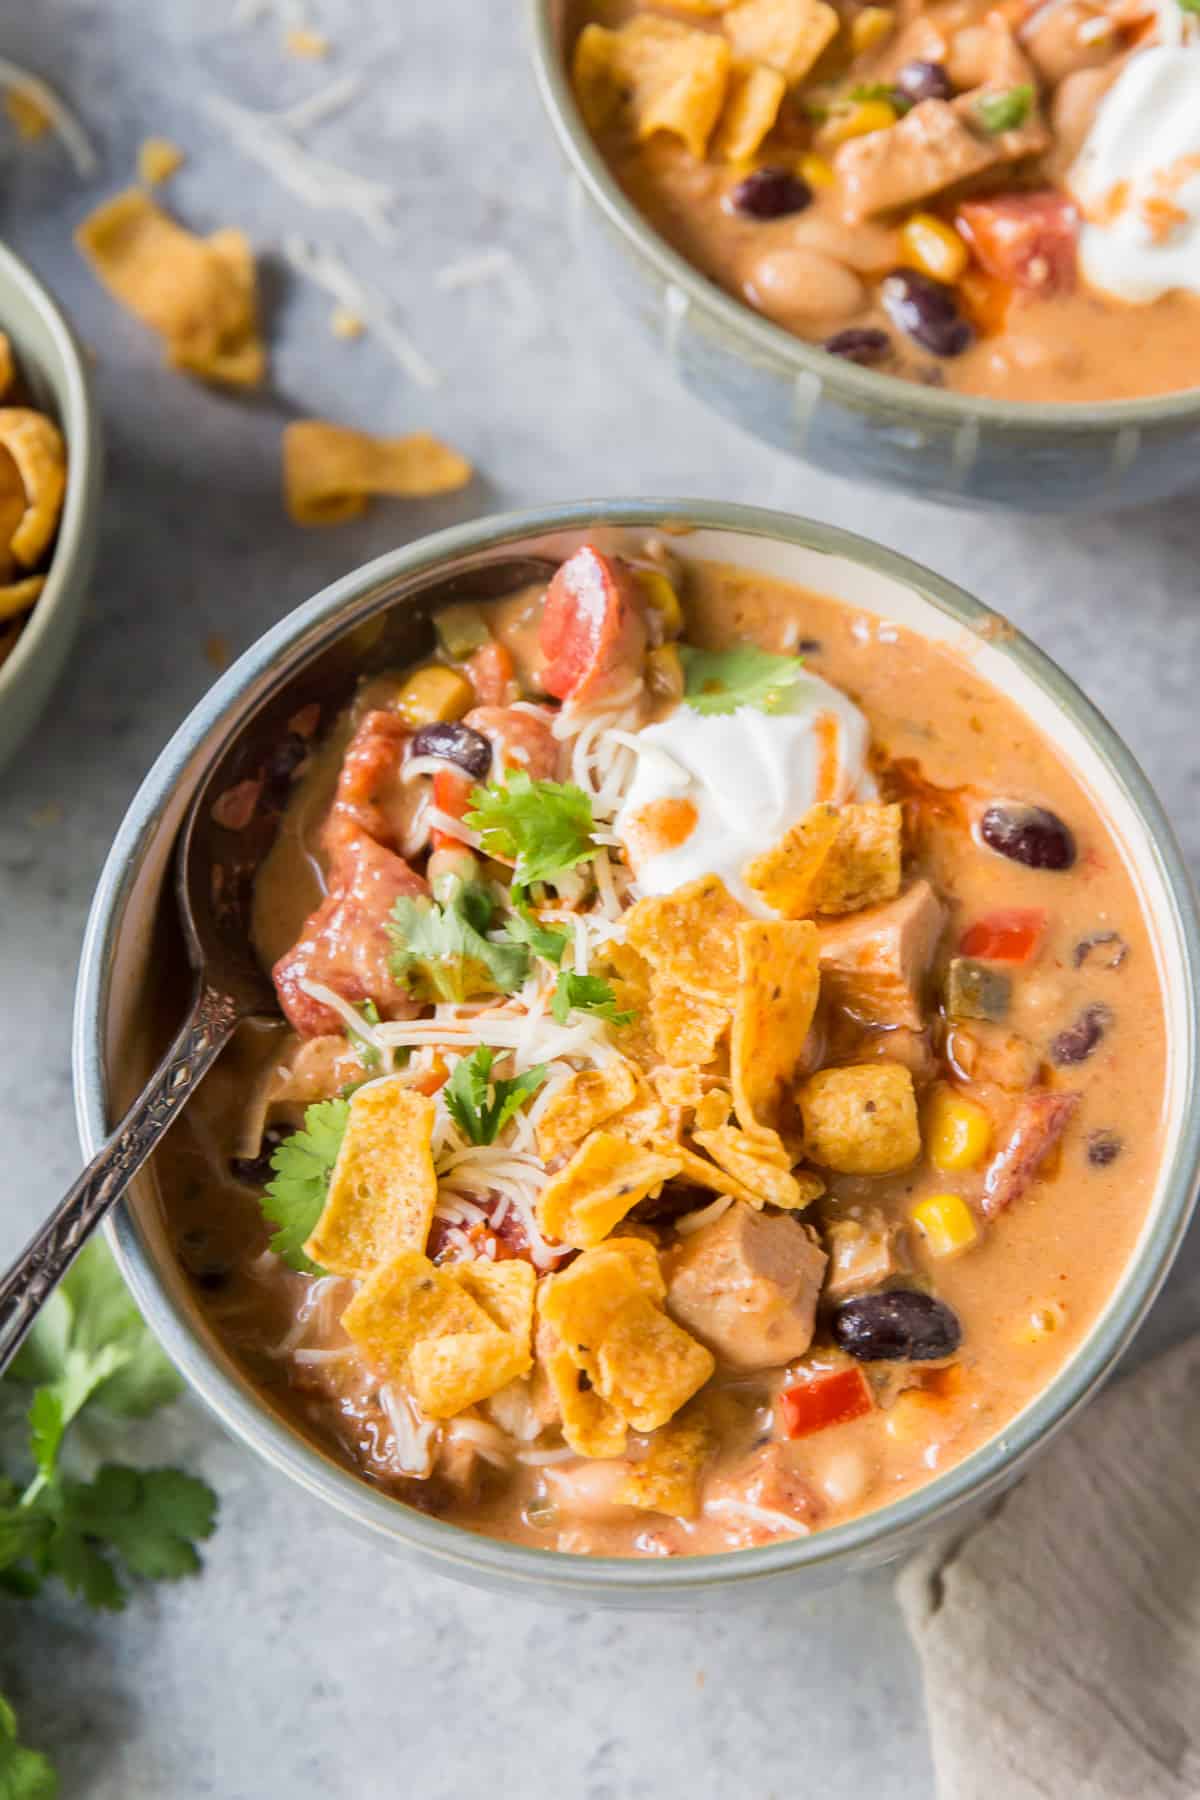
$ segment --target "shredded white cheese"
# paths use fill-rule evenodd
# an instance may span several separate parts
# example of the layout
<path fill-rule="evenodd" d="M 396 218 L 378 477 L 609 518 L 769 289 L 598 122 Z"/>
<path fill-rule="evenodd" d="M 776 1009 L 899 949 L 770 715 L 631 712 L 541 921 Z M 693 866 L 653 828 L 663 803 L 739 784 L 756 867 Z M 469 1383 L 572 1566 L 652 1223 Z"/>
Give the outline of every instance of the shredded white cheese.
<path fill-rule="evenodd" d="M 425 355 L 397 324 L 392 306 L 386 299 L 365 287 L 336 252 L 293 235 L 284 239 L 283 248 L 286 259 L 297 272 L 312 280 L 345 307 L 359 316 L 414 383 L 428 390 L 440 386 L 441 376 Z"/>
<path fill-rule="evenodd" d="M 383 1072 L 390 1073 L 394 1067 L 393 1047 L 385 1040 L 377 1036 L 377 1029 L 368 1021 L 347 1001 L 326 985 L 303 977 L 298 984 L 304 993 L 337 1013 L 348 1031 L 369 1045 L 380 1055 Z"/>
<path fill-rule="evenodd" d="M 431 1473 L 437 1428 L 433 1422 L 423 1419 L 411 1398 L 401 1390 L 385 1385 L 379 1388 L 379 1400 L 392 1428 L 394 1459 L 400 1471 L 423 1479 Z"/>
<path fill-rule="evenodd" d="M 705 1513 L 726 1514 L 760 1524 L 770 1529 L 800 1536 L 810 1535 L 810 1527 L 786 1514 L 732 1498 L 716 1498 L 708 1501 L 704 1508 Z"/>

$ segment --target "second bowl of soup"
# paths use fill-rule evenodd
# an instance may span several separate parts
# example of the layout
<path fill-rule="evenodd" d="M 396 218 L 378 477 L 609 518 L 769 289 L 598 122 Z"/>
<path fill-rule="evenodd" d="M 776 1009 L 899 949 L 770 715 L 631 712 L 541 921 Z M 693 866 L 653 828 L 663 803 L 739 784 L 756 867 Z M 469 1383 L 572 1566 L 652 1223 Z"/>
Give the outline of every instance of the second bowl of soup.
<path fill-rule="evenodd" d="M 172 758 L 218 738 L 242 705 L 269 697 L 271 668 L 354 628 L 357 666 L 339 701 L 297 707 L 264 767 L 240 770 L 216 808 L 233 870 L 247 842 L 274 841 L 255 878 L 254 948 L 275 977 L 280 1022 L 244 1032 L 156 1157 L 153 1184 L 119 1234 L 138 1291 L 192 1380 L 253 1441 L 355 1516 L 483 1575 L 527 1576 L 552 1587 L 644 1596 L 896 1551 L 951 1503 L 989 1492 L 1100 1377 L 1149 1298 L 1182 1227 L 1195 1170 L 1193 983 L 1164 983 L 1164 967 L 1194 960 L 1194 915 L 1168 834 L 1134 768 L 1078 694 L 1002 623 L 911 565 L 843 535 L 761 514 L 619 507 L 458 533 L 390 559 L 315 602 L 223 682 Z M 116 950 L 126 1019 L 143 1028 L 134 936 L 158 901 L 161 772 L 135 807 L 99 901 L 80 995 L 87 1135 L 99 1130 Z M 430 571 L 456 575 L 452 603 L 421 611 Z M 488 561 L 536 558 L 499 594 Z"/>

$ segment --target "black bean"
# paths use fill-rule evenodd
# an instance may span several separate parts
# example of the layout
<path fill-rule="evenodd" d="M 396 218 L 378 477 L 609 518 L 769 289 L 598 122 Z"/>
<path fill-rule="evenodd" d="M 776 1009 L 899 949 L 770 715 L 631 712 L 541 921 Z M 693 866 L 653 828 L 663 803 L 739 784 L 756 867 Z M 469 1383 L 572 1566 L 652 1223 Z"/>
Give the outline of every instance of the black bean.
<path fill-rule="evenodd" d="M 892 346 L 889 334 L 880 328 L 864 327 L 851 327 L 838 332 L 825 341 L 823 347 L 827 353 L 862 366 L 875 366 L 891 354 Z"/>
<path fill-rule="evenodd" d="M 1028 868 L 1060 871 L 1073 867 L 1077 854 L 1075 840 L 1070 829 L 1060 817 L 1043 807 L 996 803 L 987 808 L 980 821 L 979 834 L 983 842 L 994 851 Z"/>
<path fill-rule="evenodd" d="M 1075 946 L 1073 960 L 1077 970 L 1091 960 L 1096 966 L 1108 969 L 1117 969 L 1125 962 L 1130 947 L 1120 934 L 1114 931 L 1106 931 L 1093 934 L 1079 941 Z"/>
<path fill-rule="evenodd" d="M 263 766 L 262 777 L 263 782 L 262 803 L 274 810 L 282 810 L 289 795 L 294 774 L 307 755 L 309 747 L 303 738 L 290 732 L 269 754 Z"/>
<path fill-rule="evenodd" d="M 1091 1133 L 1087 1141 L 1087 1155 L 1089 1163 L 1097 1167 L 1106 1167 L 1116 1160 L 1123 1148 L 1123 1141 L 1118 1134 L 1110 1130 L 1101 1129 Z"/>
<path fill-rule="evenodd" d="M 768 166 L 753 170 L 731 190 L 727 200 L 730 209 L 745 216 L 760 219 L 772 219 L 803 211 L 813 202 L 813 192 L 805 181 L 784 168 Z"/>
<path fill-rule="evenodd" d="M 258 1156 L 253 1158 L 232 1157 L 228 1166 L 234 1179 L 247 1186 L 262 1189 L 272 1178 L 271 1158 L 275 1150 L 288 1134 L 276 1127 L 267 1127 L 264 1131 Z"/>
<path fill-rule="evenodd" d="M 956 1314 L 945 1302 L 923 1291 L 898 1289 L 871 1293 L 847 1300 L 836 1309 L 832 1324 L 833 1337 L 839 1346 L 859 1361 L 932 1360 L 950 1355 L 961 1345 L 962 1329 Z"/>
<path fill-rule="evenodd" d="M 961 316 L 953 289 L 915 270 L 899 269 L 886 276 L 880 287 L 881 303 L 895 325 L 922 347 L 941 357 L 958 356 L 970 346 L 974 335 L 971 325 Z"/>
<path fill-rule="evenodd" d="M 799 656 L 820 654 L 823 649 L 822 640 L 812 637 L 801 638 L 794 646 L 794 653 Z"/>
<path fill-rule="evenodd" d="M 184 1232 L 177 1241 L 180 1259 L 193 1280 L 206 1291 L 216 1291 L 226 1286 L 232 1275 L 232 1264 L 212 1243 L 209 1232 L 201 1226 Z"/>
<path fill-rule="evenodd" d="M 1094 1003 L 1083 1010 L 1073 1025 L 1060 1032 L 1053 1040 L 1050 1049 L 1051 1060 L 1058 1066 L 1067 1066 L 1080 1063 L 1089 1058 L 1103 1038 L 1112 1018 L 1110 1008 Z"/>
<path fill-rule="evenodd" d="M 451 762 L 479 781 L 484 780 L 489 772 L 492 752 L 489 742 L 482 734 L 459 722 L 434 722 L 420 727 L 411 738 L 410 753 L 414 756 L 432 756 Z"/>
<path fill-rule="evenodd" d="M 904 98 L 914 105 L 929 99 L 948 100 L 953 96 L 954 88 L 947 71 L 941 63 L 915 59 L 905 64 L 895 76 L 893 85 Z"/>

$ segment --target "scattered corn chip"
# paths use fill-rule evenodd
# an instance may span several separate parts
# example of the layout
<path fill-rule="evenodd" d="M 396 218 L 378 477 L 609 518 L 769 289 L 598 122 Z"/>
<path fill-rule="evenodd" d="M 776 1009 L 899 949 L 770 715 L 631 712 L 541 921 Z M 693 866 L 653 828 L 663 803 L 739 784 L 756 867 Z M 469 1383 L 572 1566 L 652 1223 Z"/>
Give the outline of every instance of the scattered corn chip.
<path fill-rule="evenodd" d="M 668 1067 L 655 1070 L 650 1078 L 654 1088 L 664 1105 L 671 1108 L 696 1108 L 704 1101 L 707 1091 L 705 1079 L 699 1068 L 686 1066 L 677 1068 Z"/>
<path fill-rule="evenodd" d="M 813 910 L 812 897 L 819 872 L 838 834 L 840 809 L 829 803 L 821 803 L 811 808 L 772 849 L 749 861 L 743 869 L 743 880 L 776 912 L 787 918 L 803 918 Z"/>
<path fill-rule="evenodd" d="M 611 1027 L 613 1037 L 624 1055 L 646 1069 L 653 1068 L 659 1059 L 650 1018 L 651 969 L 645 958 L 628 944 L 613 942 L 606 947 L 603 957 L 611 972 L 610 979 L 618 1012 L 632 1012 L 634 1016 L 628 1024 Z"/>
<path fill-rule="evenodd" d="M 656 1300 L 663 1300 L 666 1290 L 656 1243 L 652 1236 L 635 1235 L 638 1228 L 630 1227 L 618 1237 L 610 1237 L 604 1244 L 605 1251 L 613 1251 L 625 1257 L 633 1270 L 640 1289 Z"/>
<path fill-rule="evenodd" d="M 627 1299 L 640 1292 L 658 1301 L 666 1294 L 656 1248 L 642 1239 L 612 1239 L 598 1248 L 586 1252 L 561 1273 L 542 1280 L 538 1292 L 538 1310 L 543 1321 L 556 1333 L 578 1364 L 596 1381 L 595 1353 L 613 1316 Z"/>
<path fill-rule="evenodd" d="M 4 396 L 12 385 L 15 378 L 15 366 L 10 339 L 0 330 L 0 399 Z"/>
<path fill-rule="evenodd" d="M 807 1152 L 816 1164 L 847 1174 L 882 1175 L 910 1166 L 921 1153 L 921 1139 L 911 1071 L 897 1062 L 879 1062 L 822 1070 L 805 1082 L 800 1094 Z"/>
<path fill-rule="evenodd" d="M 718 1005 L 731 1006 L 737 995 L 739 976 L 734 928 L 748 916 L 717 875 L 707 875 L 664 896 L 649 896 L 637 902 L 626 915 L 627 942 L 647 960 L 664 983 L 676 985 Z"/>
<path fill-rule="evenodd" d="M 714 1060 L 720 1040 L 730 1025 L 731 1014 L 727 1006 L 700 997 L 656 974 L 651 984 L 650 1020 L 656 1046 L 660 1055 L 671 1065 L 683 1068 L 707 1065 Z"/>
<path fill-rule="evenodd" d="M 839 14 L 823 0 L 742 0 L 724 13 L 723 24 L 735 54 L 740 58 L 768 65 L 782 74 L 789 85 L 795 85 L 806 76 L 839 29 Z"/>
<path fill-rule="evenodd" d="M 689 1413 L 674 1419 L 655 1433 L 642 1460 L 632 1465 L 613 1496 L 617 1503 L 689 1520 L 699 1513 L 701 1477 L 713 1447 L 713 1435 L 709 1426 L 694 1408 Z"/>
<path fill-rule="evenodd" d="M 543 1231 L 553 1239 L 584 1249 L 598 1245 L 638 1202 L 660 1189 L 664 1181 L 677 1172 L 680 1164 L 672 1156 L 644 1148 L 610 1132 L 598 1131 L 592 1133 L 567 1165 L 551 1178 L 537 1202 L 538 1220 Z"/>
<path fill-rule="evenodd" d="M 763 1127 L 774 1128 L 778 1124 L 784 1092 L 794 1078 L 801 1061 L 819 996 L 818 933 L 810 921 L 749 921 L 737 926 L 735 936 L 740 976 L 734 1013 L 731 1046 L 732 1087 L 737 1118 L 744 1130 L 753 1133 Z"/>
<path fill-rule="evenodd" d="M 138 153 L 138 177 L 147 186 L 157 186 L 167 181 L 185 162 L 185 153 L 170 140 L 159 137 L 151 137 L 143 140 Z"/>
<path fill-rule="evenodd" d="M 585 26 L 576 43 L 572 76 L 580 109 L 591 131 L 605 130 L 620 118 L 627 118 L 636 139 L 642 142 L 661 130 L 681 138 L 695 157 L 702 159 L 724 101 L 731 60 L 729 45 L 718 35 L 659 17 L 640 15 L 613 31 L 595 23 Z"/>
<path fill-rule="evenodd" d="M 332 1174 L 325 1206 L 306 1246 L 308 1254 L 331 1273 L 362 1277 L 403 1250 L 424 1251 L 438 1192 L 431 1143 L 436 1112 L 433 1101 L 406 1084 L 404 1077 L 396 1076 L 366 1085 L 351 1098 L 347 1127 Z"/>
<path fill-rule="evenodd" d="M 543 1160 L 548 1161 L 581 1141 L 595 1128 L 632 1105 L 639 1093 L 640 1085 L 637 1069 L 629 1062 L 620 1058 L 600 1068 L 582 1070 L 571 1075 L 554 1094 L 543 1111 L 537 1129 L 538 1148 Z"/>
<path fill-rule="evenodd" d="M 426 432 L 385 440 L 317 419 L 291 422 L 283 433 L 283 479 L 286 507 L 294 522 L 304 525 L 333 525 L 363 514 L 369 495 L 422 497 L 451 491 L 466 485 L 473 473 L 470 462 Z"/>
<path fill-rule="evenodd" d="M 44 588 L 46 577 L 34 576 L 5 585 L 0 585 L 0 623 L 19 617 L 33 606 Z"/>
<path fill-rule="evenodd" d="M 771 850 L 746 865 L 745 880 L 775 910 L 792 919 L 818 914 L 839 915 L 895 898 L 901 881 L 902 815 L 899 805 L 851 804 L 838 808 L 826 805 L 815 807 Z"/>
<path fill-rule="evenodd" d="M 639 1431 L 652 1431 L 664 1425 L 710 1377 L 716 1365 L 712 1353 L 674 1322 L 643 1292 L 626 1300 L 611 1319 L 598 1348 L 598 1391 Z"/>
<path fill-rule="evenodd" d="M 22 512 L 5 547 L 18 562 L 28 569 L 41 559 L 57 529 L 66 487 L 66 452 L 63 438 L 54 423 L 42 413 L 24 408 L 0 408 L 0 449 L 6 452 L 15 468 L 23 496 Z"/>
<path fill-rule="evenodd" d="M 758 1210 L 766 1203 L 788 1210 L 799 1210 L 823 1193 L 825 1185 L 821 1179 L 805 1170 L 794 1176 L 789 1167 L 775 1158 L 756 1153 L 763 1142 L 727 1125 L 711 1130 L 700 1130 L 695 1133 L 695 1141 L 702 1146 L 719 1166 L 735 1177 L 751 1194 Z M 787 1155 L 780 1144 L 781 1155 Z"/>
<path fill-rule="evenodd" d="M 625 1451 L 628 1429 L 624 1419 L 594 1388 L 586 1371 L 578 1366 L 567 1349 L 556 1342 L 542 1362 L 560 1412 L 564 1441 L 578 1454 L 593 1458 L 619 1457 Z"/>
<path fill-rule="evenodd" d="M 20 138 L 28 142 L 36 141 L 46 134 L 52 124 L 51 117 L 33 93 L 23 87 L 8 87 L 3 95 L 6 114 Z"/>
<path fill-rule="evenodd" d="M 344 306 L 336 306 L 330 316 L 330 330 L 335 337 L 344 340 L 355 340 L 362 336 L 365 330 L 365 322 L 359 314 Z"/>
<path fill-rule="evenodd" d="M 412 1391 L 424 1415 L 434 1419 L 445 1419 L 487 1398 L 532 1367 L 532 1358 L 527 1344 L 505 1332 L 493 1328 L 483 1331 L 424 1338 L 413 1345 L 410 1356 L 410 1379 Z"/>
<path fill-rule="evenodd" d="M 164 338 L 169 363 L 215 381 L 241 386 L 259 386 L 265 373 L 265 353 L 258 335 L 253 258 L 243 233 L 226 229 L 204 240 L 183 229 L 142 192 L 133 188 L 103 204 L 76 230 L 75 241 L 98 277 L 118 301 Z"/>
<path fill-rule="evenodd" d="M 447 1265 L 444 1272 L 462 1288 L 485 1312 L 497 1328 L 511 1335 L 527 1346 L 532 1337 L 537 1278 L 532 1265 L 519 1258 L 510 1258 L 500 1263 L 481 1258 L 475 1261 Z"/>
<path fill-rule="evenodd" d="M 680 1179 L 692 1185 L 701 1187 L 722 1196 L 729 1196 L 745 1203 L 756 1210 L 761 1210 L 762 1203 L 759 1196 L 736 1177 L 687 1145 L 681 1144 L 675 1148 L 682 1162 Z"/>
<path fill-rule="evenodd" d="M 287 30 L 284 39 L 284 48 L 288 54 L 299 59 L 310 60 L 321 60 L 329 55 L 331 46 L 328 39 L 318 32 L 304 26 L 294 26 Z"/>
<path fill-rule="evenodd" d="M 738 163 L 752 158 L 774 125 L 787 86 L 784 74 L 761 63 L 737 64 L 732 72 L 725 104 L 713 145 L 714 153 L 727 162 Z"/>
<path fill-rule="evenodd" d="M 641 1074 L 637 1092 L 632 1102 L 621 1112 L 612 1116 L 607 1123 L 607 1129 L 618 1135 L 635 1143 L 646 1143 L 671 1135 L 671 1120 L 667 1108 L 657 1096 L 645 1077 Z"/>
<path fill-rule="evenodd" d="M 421 1340 L 467 1333 L 500 1335 L 486 1312 L 468 1295 L 463 1287 L 416 1250 L 405 1250 L 376 1268 L 361 1286 L 340 1319 L 350 1337 L 387 1381 L 409 1382 L 411 1349 Z"/>
<path fill-rule="evenodd" d="M 694 1126 L 697 1131 L 709 1131 L 718 1129 L 726 1124 L 731 1114 L 733 1102 L 731 1094 L 726 1089 L 712 1089 L 696 1105 L 694 1115 Z"/>

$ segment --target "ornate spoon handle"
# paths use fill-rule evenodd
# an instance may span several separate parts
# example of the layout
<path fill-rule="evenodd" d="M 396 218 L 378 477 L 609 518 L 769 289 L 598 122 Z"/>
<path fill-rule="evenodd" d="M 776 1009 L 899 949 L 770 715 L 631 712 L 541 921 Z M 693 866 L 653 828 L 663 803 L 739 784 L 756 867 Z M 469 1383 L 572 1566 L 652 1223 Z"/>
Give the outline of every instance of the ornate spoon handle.
<path fill-rule="evenodd" d="M 144 1090 L 104 1145 L 0 1282 L 0 1375 L 8 1368 L 38 1313 L 84 1243 L 139 1170 L 229 1038 L 244 1012 L 233 998 L 204 985 L 197 991 L 189 1016 Z"/>

